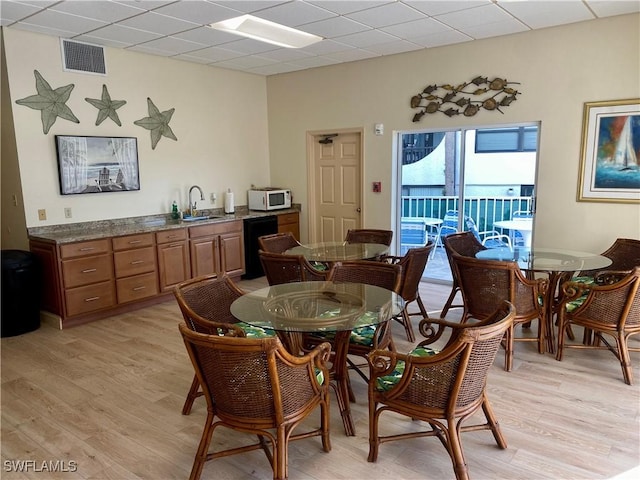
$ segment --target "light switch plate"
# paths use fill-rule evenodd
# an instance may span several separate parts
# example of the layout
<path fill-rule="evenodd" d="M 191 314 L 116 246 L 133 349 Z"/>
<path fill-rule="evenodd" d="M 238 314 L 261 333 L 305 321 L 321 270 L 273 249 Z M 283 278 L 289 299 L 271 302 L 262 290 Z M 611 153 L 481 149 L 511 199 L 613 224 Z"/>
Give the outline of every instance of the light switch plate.
<path fill-rule="evenodd" d="M 40 221 L 46 220 L 46 209 L 39 209 L 38 212 L 38 217 Z"/>

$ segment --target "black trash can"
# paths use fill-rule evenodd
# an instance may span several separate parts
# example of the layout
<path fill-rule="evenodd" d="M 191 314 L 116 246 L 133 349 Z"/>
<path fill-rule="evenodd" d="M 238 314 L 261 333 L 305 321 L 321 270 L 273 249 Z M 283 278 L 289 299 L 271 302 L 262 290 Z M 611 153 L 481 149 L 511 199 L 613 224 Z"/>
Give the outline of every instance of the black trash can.
<path fill-rule="evenodd" d="M 17 250 L 1 250 L 2 271 L 1 284 L 2 293 L 1 304 L 1 337 L 10 337 L 33 331 L 40 327 L 40 315 L 42 280 L 42 270 L 37 257 L 32 252 Z"/>

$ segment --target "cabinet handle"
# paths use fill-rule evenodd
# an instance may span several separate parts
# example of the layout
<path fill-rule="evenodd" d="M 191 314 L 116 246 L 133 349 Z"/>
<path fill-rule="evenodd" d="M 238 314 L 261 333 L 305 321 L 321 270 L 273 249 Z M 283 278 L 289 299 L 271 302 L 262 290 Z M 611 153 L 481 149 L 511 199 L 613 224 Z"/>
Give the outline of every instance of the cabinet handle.
<path fill-rule="evenodd" d="M 182 245 L 179 243 L 173 243 L 175 244 L 170 244 L 169 247 L 178 247 Z"/>
<path fill-rule="evenodd" d="M 138 261 L 133 261 L 129 263 L 132 265 L 134 265 L 144 263 L 144 261 L 142 260 L 136 260 Z"/>
<path fill-rule="evenodd" d="M 84 299 L 85 302 L 89 302 L 98 300 L 101 298 L 98 296 L 94 296 L 96 297 L 91 297 Z"/>
<path fill-rule="evenodd" d="M 141 243 L 141 240 L 135 240 L 127 242 L 132 245 L 135 244 Z"/>
<path fill-rule="evenodd" d="M 178 237 L 178 235 L 174 234 L 169 235 L 167 237 L 168 239 L 172 239 Z"/>
<path fill-rule="evenodd" d="M 88 269 L 82 270 L 81 274 L 82 273 L 92 273 L 97 271 L 96 267 L 91 269 Z"/>
<path fill-rule="evenodd" d="M 136 287 L 132 289 L 134 291 L 138 291 L 143 290 L 147 287 L 143 286 L 140 286 Z"/>
<path fill-rule="evenodd" d="M 79 251 L 90 251 L 95 249 L 95 247 L 82 247 L 84 248 L 80 248 Z"/>

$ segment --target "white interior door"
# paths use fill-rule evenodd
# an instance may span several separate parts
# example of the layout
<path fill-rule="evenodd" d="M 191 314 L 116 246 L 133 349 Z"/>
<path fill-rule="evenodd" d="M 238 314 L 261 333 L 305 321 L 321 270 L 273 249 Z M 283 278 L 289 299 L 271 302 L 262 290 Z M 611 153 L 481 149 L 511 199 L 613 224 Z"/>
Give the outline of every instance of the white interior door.
<path fill-rule="evenodd" d="M 331 135 L 312 135 L 313 146 L 311 150 L 310 209 L 310 238 L 312 242 L 333 241 L 343 240 L 348 229 L 361 227 L 361 132 L 345 132 Z"/>

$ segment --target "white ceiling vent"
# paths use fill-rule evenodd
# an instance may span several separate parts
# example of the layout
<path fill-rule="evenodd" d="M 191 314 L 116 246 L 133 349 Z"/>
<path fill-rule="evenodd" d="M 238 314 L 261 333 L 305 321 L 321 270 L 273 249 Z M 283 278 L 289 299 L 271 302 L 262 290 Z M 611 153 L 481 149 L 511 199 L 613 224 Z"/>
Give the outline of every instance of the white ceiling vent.
<path fill-rule="evenodd" d="M 106 75 L 106 65 L 105 61 L 104 48 L 100 46 L 72 41 L 65 39 L 61 39 L 62 47 L 63 70 L 68 71 L 79 72 L 102 75 Z"/>

